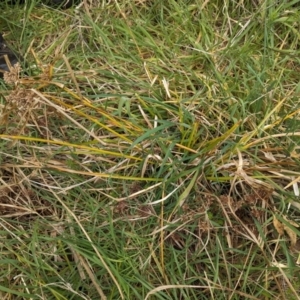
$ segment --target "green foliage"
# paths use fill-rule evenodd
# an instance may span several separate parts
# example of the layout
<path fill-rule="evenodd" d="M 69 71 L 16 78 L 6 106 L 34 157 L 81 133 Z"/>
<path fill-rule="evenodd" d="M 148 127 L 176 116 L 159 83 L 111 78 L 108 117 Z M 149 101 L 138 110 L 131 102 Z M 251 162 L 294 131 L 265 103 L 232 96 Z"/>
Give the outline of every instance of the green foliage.
<path fill-rule="evenodd" d="M 293 234 L 279 235 L 273 227 L 273 215 L 284 221 L 286 215 L 297 222 L 299 207 L 297 192 L 299 177 L 299 55 L 298 1 L 247 1 L 127 0 L 123 1 L 96 1 L 92 4 L 63 11 L 54 10 L 33 1 L 12 8 L 1 2 L 1 30 L 11 46 L 25 57 L 27 64 L 23 66 L 27 74 L 19 77 L 13 68 L 10 73 L 15 83 L 1 82 L 0 154 L 1 160 L 0 229 L 1 247 L 0 296 L 5 299 L 298 299 L 299 281 L 298 259 L 300 247 L 289 240 L 290 236 L 298 237 L 299 229 L 290 225 Z"/>

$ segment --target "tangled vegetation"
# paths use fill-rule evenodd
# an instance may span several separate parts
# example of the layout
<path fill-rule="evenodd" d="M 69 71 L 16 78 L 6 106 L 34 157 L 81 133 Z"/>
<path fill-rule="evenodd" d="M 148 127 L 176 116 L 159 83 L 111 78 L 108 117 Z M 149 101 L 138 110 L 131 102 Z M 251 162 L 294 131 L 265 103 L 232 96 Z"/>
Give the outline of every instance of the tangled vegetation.
<path fill-rule="evenodd" d="M 299 22 L 299 1 L 237 0 L 186 1 L 111 0 L 107 1 L 85 1 L 77 7 L 62 11 L 49 8 L 33 1 L 13 8 L 1 3 L 1 31 L 14 49 L 22 54 L 26 63 L 13 67 L 0 83 L 1 110 L 0 129 L 1 172 L 0 201 L 0 225 L 1 247 L 0 289 L 1 299 L 259 299 L 299 299 L 300 230 L 298 223 L 300 205 L 298 184 L 300 179 Z"/>

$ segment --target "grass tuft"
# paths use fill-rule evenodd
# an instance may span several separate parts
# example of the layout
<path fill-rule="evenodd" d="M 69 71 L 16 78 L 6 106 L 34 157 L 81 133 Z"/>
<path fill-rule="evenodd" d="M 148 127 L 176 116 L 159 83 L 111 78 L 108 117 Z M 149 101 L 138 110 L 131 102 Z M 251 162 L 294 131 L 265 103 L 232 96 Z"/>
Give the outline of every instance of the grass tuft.
<path fill-rule="evenodd" d="M 92 1 L 67 10 L 56 10 L 31 0 L 24 6 L 11 7 L 1 2 L 1 31 L 12 48 L 23 55 L 25 63 L 11 69 L 0 83 L 1 108 L 0 127 L 0 229 L 1 243 L 0 294 L 3 299 L 268 299 L 298 299 L 299 289 L 299 158 L 299 114 L 300 110 L 298 74 L 299 64 L 299 1 L 172 1 Z"/>

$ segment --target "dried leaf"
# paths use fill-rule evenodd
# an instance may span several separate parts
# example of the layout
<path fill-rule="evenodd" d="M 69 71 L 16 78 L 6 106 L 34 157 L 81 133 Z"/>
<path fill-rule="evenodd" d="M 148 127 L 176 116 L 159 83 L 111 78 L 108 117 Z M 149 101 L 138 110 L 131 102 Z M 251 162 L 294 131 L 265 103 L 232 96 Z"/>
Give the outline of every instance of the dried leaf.
<path fill-rule="evenodd" d="M 293 229 L 295 227 L 299 227 L 298 223 L 295 222 L 291 220 L 288 220 L 286 216 L 283 216 L 284 219 L 289 225 L 282 223 L 274 216 L 273 219 L 273 224 L 275 228 L 279 235 L 283 235 L 285 231 L 288 236 L 289 236 L 291 244 L 291 247 L 293 247 L 296 245 L 297 241 L 297 235 Z"/>
<path fill-rule="evenodd" d="M 287 219 L 287 217 L 286 216 L 282 217 L 290 224 L 294 226 L 295 227 L 299 227 L 299 224 L 297 222 Z"/>
<path fill-rule="evenodd" d="M 294 192 L 295 196 L 299 197 L 298 196 L 300 195 L 299 190 L 298 184 L 296 181 L 293 185 Z"/>
<path fill-rule="evenodd" d="M 276 160 L 274 156 L 271 152 L 263 152 L 266 159 L 267 159 L 273 162 L 276 162 Z"/>
<path fill-rule="evenodd" d="M 274 262 L 273 261 L 272 266 L 280 268 L 288 268 L 288 265 L 282 264 L 283 263 Z"/>
<path fill-rule="evenodd" d="M 297 241 L 297 236 L 293 229 L 292 229 L 289 227 L 285 225 L 284 224 L 284 229 L 285 231 L 288 235 L 290 239 L 291 245 L 291 247 L 294 247 L 296 245 Z"/>
<path fill-rule="evenodd" d="M 273 224 L 275 228 L 279 235 L 283 235 L 284 233 L 284 226 L 274 215 L 273 220 Z"/>
<path fill-rule="evenodd" d="M 297 235 L 293 229 L 292 227 L 299 227 L 298 223 L 295 222 L 291 220 L 288 220 L 286 216 L 284 216 L 285 221 L 289 223 L 291 225 L 289 226 L 283 223 L 284 229 L 284 230 L 288 235 L 290 239 L 291 243 L 291 247 L 294 247 L 296 245 L 297 241 Z"/>

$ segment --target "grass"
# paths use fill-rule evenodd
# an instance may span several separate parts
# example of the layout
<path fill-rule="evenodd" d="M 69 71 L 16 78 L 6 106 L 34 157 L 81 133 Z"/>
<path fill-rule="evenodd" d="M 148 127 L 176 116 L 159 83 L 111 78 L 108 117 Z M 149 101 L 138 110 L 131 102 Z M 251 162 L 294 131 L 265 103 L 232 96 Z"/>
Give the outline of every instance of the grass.
<path fill-rule="evenodd" d="M 12 47 L 24 55 L 26 75 L 18 75 L 14 69 L 1 85 L 0 156 L 1 186 L 0 225 L 1 247 L 0 289 L 1 299 L 287 299 L 299 299 L 299 223 L 299 111 L 299 1 L 178 1 L 101 1 L 65 11 L 51 9 L 33 2 L 12 8 L 1 3 L 1 30 Z"/>

